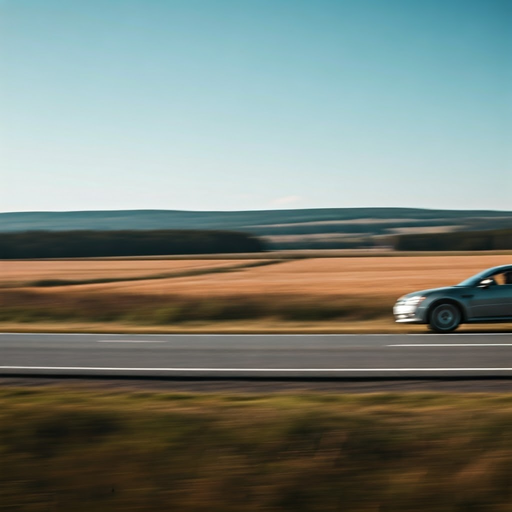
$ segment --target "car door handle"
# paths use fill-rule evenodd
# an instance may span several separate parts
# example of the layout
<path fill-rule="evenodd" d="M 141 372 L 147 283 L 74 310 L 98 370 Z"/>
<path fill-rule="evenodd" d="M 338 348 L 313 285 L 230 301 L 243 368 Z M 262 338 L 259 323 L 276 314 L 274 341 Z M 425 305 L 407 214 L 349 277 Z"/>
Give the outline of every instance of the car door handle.
<path fill-rule="evenodd" d="M 464 294 L 466 295 L 461 295 L 462 298 L 472 298 L 475 296 L 472 294 Z"/>

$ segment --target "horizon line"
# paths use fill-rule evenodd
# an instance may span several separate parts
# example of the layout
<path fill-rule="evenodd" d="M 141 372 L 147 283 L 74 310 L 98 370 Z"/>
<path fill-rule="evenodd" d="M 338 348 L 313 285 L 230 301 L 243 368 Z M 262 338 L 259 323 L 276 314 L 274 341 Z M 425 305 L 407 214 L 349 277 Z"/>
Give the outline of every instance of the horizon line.
<path fill-rule="evenodd" d="M 137 212 L 142 213 L 146 212 L 171 213 L 169 212 L 192 213 L 247 213 L 270 212 L 287 212 L 310 211 L 345 210 L 407 210 L 428 211 L 451 212 L 491 212 L 512 214 L 512 210 L 491 209 L 442 208 L 415 207 L 399 206 L 359 206 L 357 207 L 327 207 L 293 208 L 273 208 L 242 210 L 199 210 L 138 208 L 126 209 L 102 209 L 80 210 L 30 210 L 8 211 L 0 211 L 0 215 L 33 214 L 55 214 L 78 213 L 116 213 Z"/>

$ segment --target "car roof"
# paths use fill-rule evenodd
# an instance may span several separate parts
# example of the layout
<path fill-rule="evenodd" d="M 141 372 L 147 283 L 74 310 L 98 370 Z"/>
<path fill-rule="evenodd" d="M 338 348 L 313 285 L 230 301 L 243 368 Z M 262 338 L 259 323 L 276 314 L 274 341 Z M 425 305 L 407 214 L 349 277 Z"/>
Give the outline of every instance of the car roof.
<path fill-rule="evenodd" d="M 503 265 L 490 268 L 486 271 L 489 275 L 496 273 L 508 271 L 512 271 L 512 264 L 508 265 Z"/>

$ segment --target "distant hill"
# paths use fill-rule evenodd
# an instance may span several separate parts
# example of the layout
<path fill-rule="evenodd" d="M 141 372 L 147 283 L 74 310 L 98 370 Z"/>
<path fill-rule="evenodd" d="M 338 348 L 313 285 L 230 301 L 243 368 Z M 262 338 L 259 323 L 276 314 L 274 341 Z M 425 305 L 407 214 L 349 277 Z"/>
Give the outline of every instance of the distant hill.
<path fill-rule="evenodd" d="M 31 231 L 112 230 L 160 230 L 164 229 L 209 230 L 234 230 L 256 235 L 264 239 L 267 246 L 274 249 L 365 247 L 379 245 L 390 245 L 394 236 L 403 234 L 444 233 L 496 229 L 512 229 L 512 211 L 456 210 L 438 210 L 407 208 L 330 208 L 325 209 L 305 209 L 285 210 L 210 212 L 166 210 L 82 211 L 72 212 L 34 212 L 0 213 L 0 233 Z"/>

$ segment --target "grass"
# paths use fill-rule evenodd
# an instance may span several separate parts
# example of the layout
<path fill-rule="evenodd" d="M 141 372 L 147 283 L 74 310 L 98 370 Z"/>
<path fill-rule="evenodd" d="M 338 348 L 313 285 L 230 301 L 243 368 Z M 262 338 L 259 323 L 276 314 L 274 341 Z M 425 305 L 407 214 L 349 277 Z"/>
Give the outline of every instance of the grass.
<path fill-rule="evenodd" d="M 512 395 L 467 395 L 428 393 L 348 395 L 328 394 L 233 395 L 104 391 L 86 391 L 69 387 L 63 388 L 0 388 L 0 449 L 3 469 L 0 473 L 0 510 L 131 511 L 257 511 L 389 511 L 503 512 L 512 510 Z"/>
<path fill-rule="evenodd" d="M 68 294 L 53 295 L 29 290 L 11 290 L 0 293 L 0 321 L 34 322 L 41 320 L 67 321 L 118 322 L 141 325 L 167 325 L 188 322 L 210 322 L 255 320 L 272 318 L 283 321 L 298 322 L 312 322 L 334 320 L 368 320 L 382 317 L 389 314 L 391 305 L 377 300 L 372 301 L 365 297 L 340 298 L 335 301 L 322 298 L 311 302 L 311 298 L 294 295 L 280 295 L 277 299 L 271 298 L 264 300 L 261 296 L 243 295 L 226 296 L 219 298 L 172 295 L 159 296 L 150 294 Z"/>
<path fill-rule="evenodd" d="M 219 298 L 225 296 L 249 295 L 270 297 L 280 295 L 306 295 L 314 297 L 359 296 L 363 295 L 395 298 L 410 291 L 454 284 L 485 268 L 510 262 L 510 257 L 501 255 L 481 255 L 479 256 L 446 256 L 381 258 L 369 257 L 347 258 L 313 258 L 294 261 L 286 261 L 279 265 L 264 266 L 243 271 L 224 274 L 214 273 L 180 279 L 161 279 L 154 281 L 123 282 L 69 287 L 69 291 L 104 293 L 151 294 L 160 295 L 173 294 L 182 296 Z"/>
<path fill-rule="evenodd" d="M 95 260 L 82 261 L 78 266 L 77 261 L 67 260 L 58 263 L 63 269 L 56 265 L 54 261 L 43 260 L 38 262 L 15 261 L 3 262 L 4 267 L 4 274 L 1 288 L 47 287 L 141 281 L 187 277 L 212 273 L 237 271 L 238 270 L 274 264 L 283 261 L 270 259 L 245 262 L 229 261 L 214 262 L 190 261 L 170 264 L 162 261 L 152 261 L 149 267 L 162 268 L 168 271 L 155 274 L 146 274 L 148 264 L 123 265 L 123 261 L 118 261 L 119 269 L 110 260 L 108 266 Z M 27 281 L 27 275 L 32 274 L 38 275 L 43 278 Z M 72 276 L 65 279 L 61 278 L 62 274 Z M 128 267 L 124 276 L 123 267 Z M 169 271 L 170 266 L 173 270 Z"/>
<path fill-rule="evenodd" d="M 101 321 L 63 321 L 43 319 L 31 322 L 10 321 L 0 322 L 0 328 L 2 332 L 85 333 L 180 334 L 340 334 L 423 334 L 431 332 L 423 325 L 410 325 L 396 324 L 390 317 L 381 319 L 360 321 L 350 320 L 338 320 L 318 322 L 290 321 L 284 321 L 276 319 L 263 319 L 236 321 L 206 321 L 160 324 L 140 324 L 123 322 Z M 512 323 L 498 324 L 465 324 L 458 328 L 457 333 L 487 333 L 491 332 L 510 333 L 512 329 Z"/>
<path fill-rule="evenodd" d="M 385 258 L 368 257 L 256 260 L 229 262 L 222 260 L 202 266 L 196 261 L 170 262 L 184 266 L 167 273 L 146 275 L 148 261 L 123 260 L 119 265 L 129 265 L 131 274 L 116 274 L 115 261 L 107 261 L 112 276 L 81 278 L 89 271 L 99 272 L 105 262 L 96 260 L 68 261 L 61 262 L 68 273 L 66 279 L 57 279 L 56 261 L 30 262 L 32 275 L 41 275 L 48 264 L 48 278 L 36 281 L 37 286 L 20 286 L 15 284 L 0 290 L 0 324 L 3 330 L 44 329 L 44 325 L 57 325 L 59 330 L 72 330 L 83 324 L 88 331 L 110 323 L 125 331 L 132 329 L 170 331 L 281 332 L 288 329 L 292 332 L 358 332 L 414 332 L 416 328 L 394 324 L 391 311 L 396 298 L 407 292 L 454 284 L 484 268 L 510 262 L 510 256 L 502 254 L 473 254 L 461 256 L 447 255 Z M 152 268 L 162 268 L 167 262 L 151 260 Z M 25 283 L 19 266 L 15 278 Z M 493 329 L 508 329 L 502 325 Z"/>
<path fill-rule="evenodd" d="M 220 273 L 233 272 L 245 269 L 270 265 L 282 262 L 284 260 L 267 260 L 247 263 L 240 263 L 235 265 L 211 266 L 210 267 L 176 271 L 150 275 L 127 277 L 119 277 L 115 278 L 111 277 L 76 280 L 50 279 L 44 279 L 26 283 L 25 287 L 45 287 L 68 286 L 125 282 L 144 281 L 150 281 L 162 279 L 172 279 Z"/>

